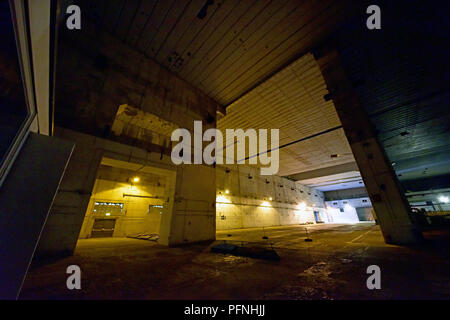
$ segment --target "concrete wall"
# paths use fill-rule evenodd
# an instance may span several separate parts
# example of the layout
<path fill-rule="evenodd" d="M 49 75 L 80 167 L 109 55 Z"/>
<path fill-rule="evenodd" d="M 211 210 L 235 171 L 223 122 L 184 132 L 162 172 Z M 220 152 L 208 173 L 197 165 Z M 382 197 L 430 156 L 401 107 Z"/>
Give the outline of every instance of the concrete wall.
<path fill-rule="evenodd" d="M 36 256 L 42 257 L 42 256 L 65 255 L 73 252 L 87 206 L 89 202 L 92 190 L 103 153 L 102 149 L 96 144 L 96 138 L 91 136 L 83 135 L 73 135 L 65 131 L 55 127 L 55 136 L 75 143 L 75 147 L 67 167 L 49 214 L 36 250 Z"/>
<path fill-rule="evenodd" d="M 362 213 L 364 211 L 359 209 L 366 209 L 363 214 L 367 219 L 364 220 L 370 220 L 372 217 L 371 211 L 372 205 L 368 197 L 362 197 L 364 198 L 344 199 L 337 200 L 331 201 L 326 201 L 327 213 L 329 218 L 329 222 L 338 223 L 356 223 L 360 221 L 357 210 L 358 210 Z M 343 211 L 342 213 L 341 208 Z"/>
<path fill-rule="evenodd" d="M 243 165 L 216 166 L 216 218 L 217 230 L 285 225 L 315 223 L 314 211 L 318 211 L 321 216 L 325 214 L 323 198 L 323 193 L 288 179 L 277 176 L 259 176 L 259 169 Z"/>
<path fill-rule="evenodd" d="M 361 208 L 356 208 L 357 213 L 360 221 L 374 221 L 375 219 L 372 213 L 373 209 L 372 207 L 362 207 L 364 208 L 359 207 Z"/>
<path fill-rule="evenodd" d="M 95 219 L 112 218 L 116 220 L 113 237 L 123 237 L 136 235 L 140 233 L 159 233 L 161 218 L 163 209 L 150 208 L 149 205 L 164 205 L 164 201 L 165 186 L 164 177 L 134 172 L 130 170 L 123 170 L 107 166 L 101 166 L 94 186 L 92 195 L 84 220 L 79 237 L 84 238 L 90 237 L 92 229 Z M 120 213 L 105 216 L 105 213 L 97 213 L 95 203 L 98 202 L 103 202 L 122 203 L 123 207 Z M 139 182 L 134 182 L 129 179 L 137 175 L 140 178 Z M 158 197 L 156 198 L 146 198 L 148 197 Z"/>
<path fill-rule="evenodd" d="M 215 217 L 215 194 L 216 184 L 215 171 L 212 166 L 196 165 L 181 165 L 177 167 L 177 177 L 175 193 L 175 200 L 172 218 L 172 230 L 169 242 L 172 244 L 176 244 L 199 241 L 211 240 L 215 239 L 216 222 Z"/>
<path fill-rule="evenodd" d="M 74 32 L 64 27 L 60 30 L 60 43 L 58 53 L 58 62 L 56 88 L 56 101 L 55 120 L 58 125 L 86 133 L 104 137 L 108 136 L 120 105 L 126 104 L 157 116 L 162 119 L 183 128 L 193 129 L 193 120 L 207 120 L 211 124 L 215 123 L 216 111 L 223 109 L 219 104 L 202 92 L 177 76 L 105 31 L 85 17 L 82 29 Z"/>
<path fill-rule="evenodd" d="M 51 256 L 63 254 L 71 254 L 75 248 L 76 244 L 93 191 L 99 165 L 103 158 L 111 159 L 135 170 L 144 167 L 143 171 L 148 167 L 165 177 L 164 200 L 164 212 L 161 219 L 160 228 L 160 243 L 164 245 L 171 245 L 215 239 L 215 176 L 213 167 L 201 165 L 174 165 L 169 156 L 156 153 L 70 130 L 56 127 L 55 135 L 69 141 L 75 142 L 75 149 L 63 179 L 40 240 L 36 254 L 38 256 Z"/>
<path fill-rule="evenodd" d="M 338 208 L 328 207 L 326 211 L 327 221 L 329 223 L 349 223 L 351 224 L 360 222 L 355 208 L 350 206 L 344 206 L 342 211 Z"/>
<path fill-rule="evenodd" d="M 342 199 L 359 198 L 363 197 L 368 198 L 368 196 L 367 191 L 365 187 L 361 187 L 359 188 L 353 188 L 340 190 L 328 191 L 324 192 L 325 198 L 327 200 L 337 200 Z"/>

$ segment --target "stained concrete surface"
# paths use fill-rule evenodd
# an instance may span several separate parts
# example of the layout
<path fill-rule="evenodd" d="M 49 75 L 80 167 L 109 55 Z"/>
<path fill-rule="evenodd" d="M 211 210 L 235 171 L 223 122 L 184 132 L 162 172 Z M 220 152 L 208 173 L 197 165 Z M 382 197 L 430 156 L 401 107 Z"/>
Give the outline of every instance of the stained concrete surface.
<path fill-rule="evenodd" d="M 361 223 L 352 225 L 303 225 L 218 231 L 216 244 L 225 241 L 242 243 L 246 245 L 272 245 L 281 257 L 281 261 L 269 261 L 211 253 L 210 248 L 213 243 L 207 243 L 168 248 L 149 241 L 132 239 L 112 238 L 79 240 L 74 256 L 51 262 L 35 262 L 25 281 L 20 299 L 422 299 L 450 299 L 450 265 L 447 242 L 427 242 L 424 246 L 404 247 L 385 244 L 378 226 L 370 223 Z M 66 285 L 66 267 L 72 264 L 78 264 L 82 271 L 81 290 L 67 290 Z M 366 286 L 366 268 L 373 263 L 381 267 L 381 290 L 368 290 Z M 305 226 L 313 242 L 305 242 Z M 263 240 L 264 235 L 269 239 Z"/>

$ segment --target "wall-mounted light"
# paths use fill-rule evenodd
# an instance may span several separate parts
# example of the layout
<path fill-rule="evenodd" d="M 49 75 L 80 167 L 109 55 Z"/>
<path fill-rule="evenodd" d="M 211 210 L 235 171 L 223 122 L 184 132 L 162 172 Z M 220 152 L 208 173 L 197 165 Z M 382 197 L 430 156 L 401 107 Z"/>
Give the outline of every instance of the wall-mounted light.
<path fill-rule="evenodd" d="M 261 204 L 262 207 L 270 207 L 271 206 L 269 202 L 265 201 L 264 200 Z"/>
<path fill-rule="evenodd" d="M 225 194 L 229 194 L 229 190 L 227 188 L 225 191 Z"/>
<path fill-rule="evenodd" d="M 299 210 L 305 210 L 306 208 L 306 203 L 304 202 L 302 202 L 298 204 L 297 207 Z"/>
<path fill-rule="evenodd" d="M 106 216 L 110 216 L 110 213 L 105 213 Z"/>
<path fill-rule="evenodd" d="M 216 197 L 216 202 L 219 203 L 231 203 L 231 201 L 226 197 L 222 195 L 220 195 Z"/>
<path fill-rule="evenodd" d="M 272 197 L 269 197 L 269 201 L 272 201 Z"/>
<path fill-rule="evenodd" d="M 133 183 L 134 182 L 136 183 L 140 181 L 140 178 L 138 177 L 134 177 L 133 179 Z"/>

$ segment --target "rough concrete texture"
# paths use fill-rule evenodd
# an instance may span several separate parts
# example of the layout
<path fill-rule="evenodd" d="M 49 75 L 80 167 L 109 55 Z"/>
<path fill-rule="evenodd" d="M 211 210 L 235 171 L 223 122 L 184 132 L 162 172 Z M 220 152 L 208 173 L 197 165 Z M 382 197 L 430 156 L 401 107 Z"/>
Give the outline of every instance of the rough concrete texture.
<path fill-rule="evenodd" d="M 442 242 L 432 241 L 420 247 L 403 247 L 385 244 L 379 228 L 371 223 L 363 223 L 355 225 L 316 225 L 308 227 L 311 242 L 305 242 L 305 226 L 276 227 L 261 229 L 231 230 L 218 232 L 217 238 L 229 241 L 242 241 L 259 244 L 271 242 L 282 259 L 277 262 L 211 253 L 209 244 L 198 244 L 172 248 L 161 246 L 150 241 L 129 239 L 88 239 L 79 241 L 74 256 L 44 265 L 34 265 L 25 282 L 20 298 L 25 299 L 415 299 L 450 298 L 450 265 L 449 254 Z M 82 271 L 81 290 L 66 290 L 66 267 L 72 264 L 78 264 Z M 374 264 L 381 267 L 381 290 L 367 290 L 367 267 Z M 269 240 L 261 240 L 264 233 Z"/>
<path fill-rule="evenodd" d="M 61 46 L 66 50 L 59 50 L 58 57 L 55 122 L 59 125 L 99 136 L 107 136 L 111 128 L 120 105 L 126 104 L 144 111 L 183 128 L 193 129 L 193 120 L 205 120 L 215 127 L 216 111 L 220 109 L 224 113 L 220 105 L 199 90 L 165 69 L 152 60 L 139 53 L 86 19 L 81 30 L 73 33 L 65 28 L 61 29 Z"/>
<path fill-rule="evenodd" d="M 174 165 L 169 156 L 146 151 L 141 149 L 66 129 L 56 127 L 55 134 L 59 137 L 76 143 L 75 150 L 64 177 L 40 240 L 37 253 L 38 256 L 50 256 L 60 254 L 69 254 L 73 252 L 88 206 L 97 175 L 97 169 L 102 158 L 114 159 L 118 163 L 135 170 L 143 167 L 149 167 L 157 171 L 166 178 L 166 185 L 164 197 L 166 214 L 162 216 L 160 228 L 160 242 L 166 245 L 170 245 L 207 240 L 213 240 L 215 236 L 215 181 L 214 168 L 202 165 Z"/>
<path fill-rule="evenodd" d="M 80 233 L 79 238 L 87 238 L 91 236 L 93 227 L 96 220 L 101 219 L 115 219 L 115 223 L 113 237 L 121 237 L 134 236 L 141 233 L 159 233 L 161 219 L 163 208 L 153 207 L 154 205 L 163 207 L 165 200 L 165 178 L 154 174 L 144 173 L 141 171 L 137 171 L 128 170 L 101 165 L 98 172 L 98 178 L 95 183 L 92 194 Z M 113 210 L 106 212 L 97 211 L 96 203 L 106 203 L 123 204 L 122 210 Z M 140 179 L 136 182 L 132 181 L 136 177 Z M 110 208 L 119 208 L 117 205 Z"/>
<path fill-rule="evenodd" d="M 315 223 L 314 211 L 318 211 L 322 221 L 327 222 L 328 218 L 324 206 L 324 198 L 323 193 L 291 180 L 277 176 L 261 176 L 259 168 L 246 165 L 222 165 L 216 167 L 216 212 L 217 230 L 240 228 L 245 228 L 284 225 L 306 223 Z"/>
<path fill-rule="evenodd" d="M 380 224 L 386 242 L 394 244 L 413 244 L 418 243 L 423 239 L 420 231 L 411 219 L 411 210 L 405 195 L 401 187 L 396 174 L 380 142 L 376 131 L 365 109 L 360 103 L 359 99 L 340 61 L 339 53 L 335 50 L 323 47 L 316 51 L 316 58 L 338 114 L 353 154 L 357 163 L 372 204 L 377 216 L 377 220 Z"/>

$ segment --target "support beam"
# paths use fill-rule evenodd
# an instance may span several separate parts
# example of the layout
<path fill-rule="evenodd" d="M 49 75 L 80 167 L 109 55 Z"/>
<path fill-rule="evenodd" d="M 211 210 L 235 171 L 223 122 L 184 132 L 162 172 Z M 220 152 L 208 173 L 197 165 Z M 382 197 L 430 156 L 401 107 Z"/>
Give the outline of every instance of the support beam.
<path fill-rule="evenodd" d="M 348 163 L 342 164 L 324 168 L 317 169 L 290 175 L 286 177 L 288 178 L 297 181 L 310 179 L 339 174 L 348 172 L 353 171 L 359 171 L 357 164 L 354 162 L 350 162 Z"/>
<path fill-rule="evenodd" d="M 315 56 L 327 85 L 328 90 L 342 124 L 370 198 L 378 219 L 386 243 L 397 244 L 413 244 L 421 241 L 422 235 L 411 219 L 411 211 L 408 203 L 383 148 L 378 140 L 374 129 L 371 124 L 366 112 L 360 104 L 356 94 L 340 62 L 339 56 L 336 50 L 328 48 L 321 48 L 315 52 Z"/>

